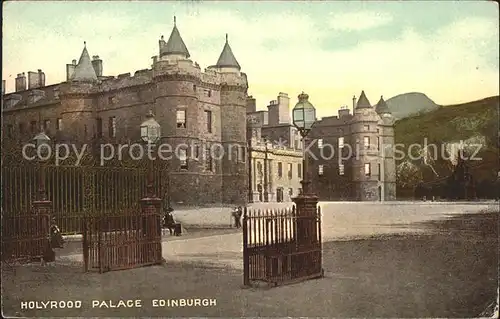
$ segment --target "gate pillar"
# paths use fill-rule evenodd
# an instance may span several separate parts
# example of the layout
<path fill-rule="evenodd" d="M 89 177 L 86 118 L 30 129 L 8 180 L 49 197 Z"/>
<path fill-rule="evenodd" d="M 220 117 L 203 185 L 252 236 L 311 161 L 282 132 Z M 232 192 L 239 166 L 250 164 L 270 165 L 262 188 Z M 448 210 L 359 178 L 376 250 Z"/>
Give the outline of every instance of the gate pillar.
<path fill-rule="evenodd" d="M 296 240 L 299 245 L 304 244 L 309 244 L 314 243 L 318 241 L 318 231 L 316 221 L 318 210 L 317 211 L 318 196 L 302 194 L 292 199 L 296 206 L 297 225 L 297 229 Z"/>
<path fill-rule="evenodd" d="M 31 229 L 33 236 L 33 241 L 31 242 L 32 250 L 32 257 L 43 257 L 48 261 L 53 261 L 53 251 L 50 244 L 50 216 L 52 208 L 52 202 L 48 200 L 39 200 L 33 202 L 33 216 L 31 222 Z"/>
<path fill-rule="evenodd" d="M 155 197 L 147 197 L 140 200 L 141 204 L 141 219 L 142 225 L 141 225 L 143 236 L 147 236 L 148 242 L 147 247 L 143 250 L 143 254 L 149 254 L 148 259 L 151 258 L 158 264 L 162 264 L 162 252 L 161 215 L 161 207 L 162 199 Z"/>

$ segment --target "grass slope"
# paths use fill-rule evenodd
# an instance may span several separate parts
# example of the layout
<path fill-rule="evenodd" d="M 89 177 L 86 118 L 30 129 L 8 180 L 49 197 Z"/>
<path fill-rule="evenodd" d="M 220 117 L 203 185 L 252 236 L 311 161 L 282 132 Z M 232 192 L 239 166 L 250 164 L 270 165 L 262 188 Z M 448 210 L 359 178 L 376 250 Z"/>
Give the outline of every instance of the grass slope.
<path fill-rule="evenodd" d="M 473 174 L 478 174 L 478 178 L 492 178 L 499 169 L 498 158 L 499 154 L 498 150 L 499 114 L 499 96 L 495 96 L 459 105 L 440 106 L 435 110 L 398 120 L 395 125 L 395 142 L 406 145 L 405 150 L 410 145 L 416 143 L 422 146 L 426 137 L 429 144 L 433 143 L 439 146 L 444 143 L 455 142 L 477 136 L 485 136 L 486 142 L 478 156 L 483 158 L 483 163 L 473 163 L 480 166 Z M 444 161 L 440 163 L 438 158 L 436 169 L 440 176 L 448 176 L 450 170 L 449 163 Z M 423 172 L 426 180 L 432 179 L 433 175 Z M 429 170 L 429 168 L 420 164 L 421 170 Z"/>

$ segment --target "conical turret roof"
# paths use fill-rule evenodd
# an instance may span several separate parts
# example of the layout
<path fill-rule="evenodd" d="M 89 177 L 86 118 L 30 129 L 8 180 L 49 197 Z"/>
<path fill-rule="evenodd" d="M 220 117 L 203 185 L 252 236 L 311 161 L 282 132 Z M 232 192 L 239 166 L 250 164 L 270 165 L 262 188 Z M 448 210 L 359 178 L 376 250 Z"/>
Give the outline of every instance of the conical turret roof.
<path fill-rule="evenodd" d="M 375 109 L 378 114 L 391 113 L 389 108 L 382 96 L 381 97 L 378 103 L 377 104 Z"/>
<path fill-rule="evenodd" d="M 371 108 L 371 105 L 365 94 L 364 90 L 363 90 L 360 95 L 359 99 L 358 99 L 356 107 L 357 109 L 364 108 Z"/>
<path fill-rule="evenodd" d="M 86 48 L 86 44 L 84 41 L 84 47 L 78 63 L 69 81 L 86 82 L 90 82 L 95 81 L 98 79 L 94 69 L 92 65 L 90 57 Z"/>
<path fill-rule="evenodd" d="M 228 36 L 226 33 L 226 42 L 216 64 L 217 67 L 232 67 L 237 68 L 239 71 L 241 68 L 234 55 L 230 46 L 228 42 Z"/>
<path fill-rule="evenodd" d="M 178 54 L 183 55 L 187 58 L 191 57 L 190 56 L 189 52 L 184 42 L 176 25 L 176 17 L 174 17 L 174 26 L 172 30 L 171 34 L 165 46 L 160 48 L 160 57 L 170 54 Z"/>

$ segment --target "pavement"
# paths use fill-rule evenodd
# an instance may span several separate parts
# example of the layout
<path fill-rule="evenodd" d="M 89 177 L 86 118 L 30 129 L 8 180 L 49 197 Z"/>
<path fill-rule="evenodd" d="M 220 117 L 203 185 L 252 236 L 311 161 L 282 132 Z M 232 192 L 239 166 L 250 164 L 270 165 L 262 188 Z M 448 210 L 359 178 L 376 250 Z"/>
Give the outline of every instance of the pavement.
<path fill-rule="evenodd" d="M 220 317 L 261 316 L 384 317 L 477 317 L 495 298 L 498 285 L 498 203 L 403 203 L 336 203 L 321 203 L 325 278 L 268 290 L 256 289 L 241 289 L 242 277 L 242 237 L 239 230 L 189 230 L 185 236 L 177 237 L 166 236 L 162 247 L 166 265 L 102 274 L 82 274 L 81 252 L 69 251 L 59 254 L 57 262 L 50 267 L 30 266 L 9 270 L 5 286 L 4 308 L 18 315 L 55 316 L 76 316 L 74 309 L 22 310 L 18 306 L 22 300 L 69 298 L 81 300 L 86 304 L 78 316 L 216 316 Z M 151 306 L 152 299 L 187 298 L 195 296 L 218 299 L 215 307 L 156 308 Z M 103 299 L 140 298 L 147 305 L 142 309 L 96 309 L 89 306 L 91 299 Z M 225 211 L 212 208 L 209 212 L 194 210 L 180 214 L 185 221 L 205 218 L 215 224 L 223 222 Z M 290 203 L 251 205 L 254 209 L 274 207 L 289 207 Z"/>

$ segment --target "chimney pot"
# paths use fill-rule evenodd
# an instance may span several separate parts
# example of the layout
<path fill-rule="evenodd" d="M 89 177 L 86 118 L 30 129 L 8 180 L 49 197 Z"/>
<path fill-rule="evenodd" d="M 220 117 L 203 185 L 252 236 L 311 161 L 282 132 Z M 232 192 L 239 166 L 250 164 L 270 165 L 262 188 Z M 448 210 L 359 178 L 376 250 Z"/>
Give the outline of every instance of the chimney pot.
<path fill-rule="evenodd" d="M 76 63 L 76 59 L 73 59 L 72 62 L 73 66 L 74 65 L 78 64 Z"/>
<path fill-rule="evenodd" d="M 40 69 L 38 69 L 38 73 L 41 73 L 43 71 Z"/>

